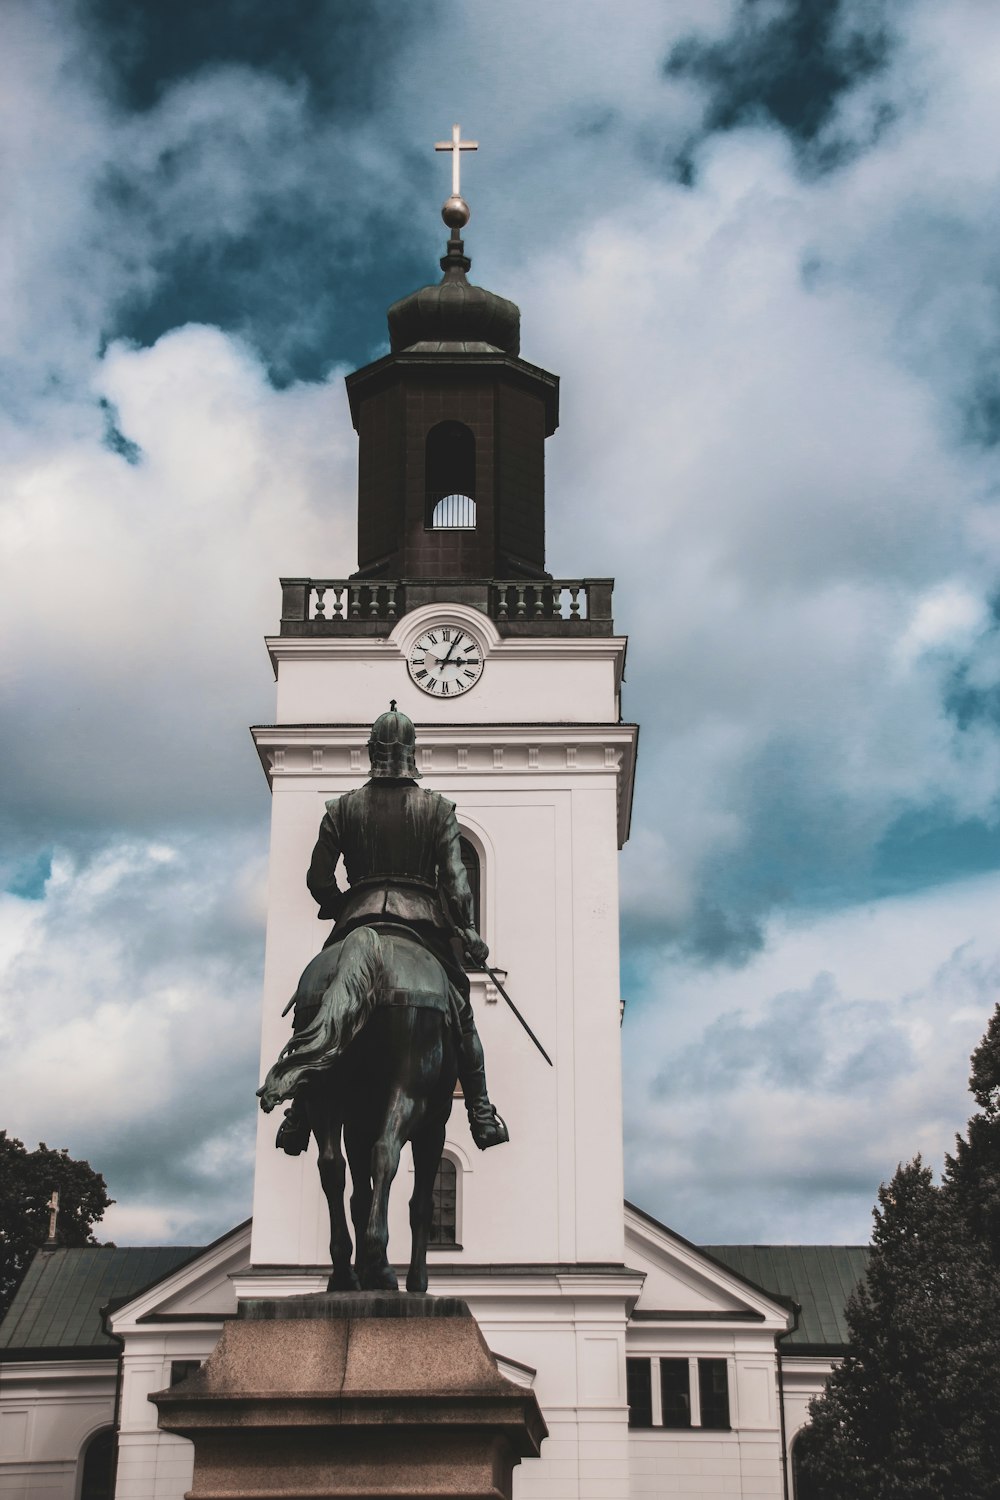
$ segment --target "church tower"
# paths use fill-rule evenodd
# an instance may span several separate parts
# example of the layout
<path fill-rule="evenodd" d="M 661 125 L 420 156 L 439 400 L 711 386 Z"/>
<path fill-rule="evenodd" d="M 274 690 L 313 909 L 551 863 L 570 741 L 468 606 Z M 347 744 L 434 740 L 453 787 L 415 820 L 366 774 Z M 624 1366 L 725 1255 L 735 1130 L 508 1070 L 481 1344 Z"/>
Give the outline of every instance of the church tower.
<path fill-rule="evenodd" d="M 288 997 L 328 934 L 304 882 L 326 801 L 367 781 L 369 728 L 394 698 L 415 723 L 421 783 L 455 803 L 466 867 L 493 970 L 468 975 L 493 1100 L 509 1125 L 510 1141 L 479 1153 L 456 1099 L 436 1187 L 429 1291 L 466 1299 L 504 1375 L 533 1388 L 549 1431 L 540 1454 L 516 1470 L 513 1492 L 523 1500 L 621 1500 L 628 1495 L 786 1497 L 791 1493 L 795 1438 L 833 1362 L 848 1351 L 843 1299 L 864 1268 L 864 1251 L 827 1246 L 696 1246 L 623 1200 L 617 853 L 628 835 L 637 729 L 620 718 L 625 640 L 613 632 L 611 579 L 554 577 L 545 554 L 544 449 L 558 422 L 558 378 L 520 358 L 518 308 L 472 283 L 461 235 L 469 216 L 456 179 L 461 140 L 455 126 L 443 278 L 389 308 L 390 353 L 349 376 L 346 389 L 359 442 L 359 567 L 349 578 L 283 578 L 280 631 L 267 642 L 278 682 L 275 721 L 252 732 L 273 796 L 260 1077 L 289 1038 Z M 329 1272 L 329 1223 L 312 1148 L 296 1158 L 275 1150 L 276 1114 L 258 1117 L 253 1217 L 202 1249 L 89 1247 L 39 1251 L 0 1331 L 0 1493 L 29 1500 L 107 1496 L 114 1452 L 114 1500 L 179 1500 L 192 1489 L 193 1449 L 182 1435 L 158 1428 L 152 1399 L 209 1358 L 240 1299 L 323 1291 Z M 407 1262 L 412 1162 L 405 1152 L 390 1201 L 390 1258 Z M 534 1037 L 503 999 L 507 989 Z"/>
<path fill-rule="evenodd" d="M 549 1065 L 483 970 L 469 975 L 492 1099 L 509 1125 L 510 1142 L 480 1154 L 472 1142 L 460 1098 L 449 1123 L 430 1261 L 431 1291 L 465 1296 L 493 1349 L 511 1370 L 530 1370 L 552 1434 L 531 1483 L 541 1485 L 547 1464 L 583 1483 L 590 1442 L 601 1458 L 601 1496 L 627 1494 L 624 1328 L 641 1279 L 624 1268 L 617 853 L 628 834 L 637 729 L 621 721 L 620 693 L 626 641 L 613 632 L 610 578 L 557 578 L 546 570 L 544 448 L 558 424 L 558 378 L 521 358 L 518 307 L 471 282 L 461 231 L 469 215 L 456 185 L 442 212 L 450 231 L 440 280 L 389 308 L 390 353 L 347 377 L 347 392 L 359 444 L 358 570 L 348 578 L 285 578 L 280 633 L 267 642 L 278 680 L 276 721 L 253 732 L 272 791 L 272 830 L 261 1075 L 288 1039 L 285 1003 L 330 929 L 319 922 L 303 880 L 326 800 L 366 780 L 368 727 L 394 698 L 415 723 L 422 783 L 454 801 L 489 960 L 553 1061 Z M 250 1270 L 235 1283 L 240 1296 L 320 1290 L 328 1272 L 328 1223 L 313 1152 L 292 1159 L 274 1148 L 277 1114 L 260 1120 Z M 406 1150 L 392 1197 L 389 1254 L 397 1264 L 409 1256 L 407 1208 L 413 1173 Z"/>

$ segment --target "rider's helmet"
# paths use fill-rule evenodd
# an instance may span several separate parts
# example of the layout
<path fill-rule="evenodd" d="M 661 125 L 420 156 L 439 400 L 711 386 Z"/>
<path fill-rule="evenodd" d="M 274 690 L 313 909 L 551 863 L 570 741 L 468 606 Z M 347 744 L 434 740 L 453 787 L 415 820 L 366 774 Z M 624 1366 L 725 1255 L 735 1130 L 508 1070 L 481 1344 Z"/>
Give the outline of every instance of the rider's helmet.
<path fill-rule="evenodd" d="M 390 709 L 378 717 L 373 726 L 368 744 L 372 778 L 399 779 L 419 779 L 420 775 L 415 762 L 415 728 L 408 716 L 397 709 L 394 698 L 390 703 Z"/>

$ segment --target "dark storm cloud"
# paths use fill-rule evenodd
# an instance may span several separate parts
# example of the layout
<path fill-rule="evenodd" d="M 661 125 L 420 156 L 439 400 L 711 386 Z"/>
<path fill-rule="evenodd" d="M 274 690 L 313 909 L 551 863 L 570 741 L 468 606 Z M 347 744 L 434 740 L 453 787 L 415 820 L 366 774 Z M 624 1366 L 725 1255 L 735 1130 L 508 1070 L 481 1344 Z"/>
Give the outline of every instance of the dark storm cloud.
<path fill-rule="evenodd" d="M 663 67 L 668 80 L 695 80 L 706 93 L 705 134 L 765 123 L 777 125 L 795 143 L 802 162 L 826 170 L 842 162 L 849 150 L 857 150 L 860 143 L 827 133 L 842 97 L 885 66 L 891 53 L 894 24 L 898 22 L 906 0 L 875 0 L 860 9 L 852 0 L 740 0 L 731 29 L 723 39 L 688 38 L 676 43 Z M 894 115 L 887 100 L 873 114 L 864 144 L 872 144 Z M 691 148 L 681 158 L 682 169 L 690 173 Z"/>
<path fill-rule="evenodd" d="M 92 0 L 82 11 L 104 55 L 110 96 L 139 147 L 109 165 L 100 187 L 100 208 L 108 222 L 146 228 L 145 276 L 116 304 L 103 332 L 151 346 L 162 333 L 185 322 L 204 322 L 245 335 L 261 353 L 276 383 L 322 377 L 335 357 L 363 363 L 384 333 L 383 310 L 401 288 L 427 278 L 434 264 L 399 233 L 400 201 L 371 160 L 376 145 L 359 126 L 381 113 L 386 129 L 382 138 L 402 175 L 432 203 L 436 164 L 406 136 L 394 140 L 388 117 L 400 62 L 417 31 L 434 27 L 439 7 L 429 1 L 402 7 L 384 0 L 357 8 L 308 0 L 278 7 L 248 0 L 210 6 L 194 3 L 133 6 L 118 0 Z M 221 88 L 242 84 L 248 112 L 258 95 L 266 133 L 235 106 L 188 129 L 170 114 L 170 95 L 215 77 Z M 236 212 L 220 216 L 214 195 L 227 195 L 227 184 L 206 171 L 204 128 L 214 133 L 212 162 L 222 177 L 239 170 L 251 184 Z"/>
<path fill-rule="evenodd" d="M 113 93 L 127 109 L 139 111 L 152 107 L 175 81 L 221 64 L 238 63 L 269 72 L 288 82 L 306 80 L 317 107 L 359 113 L 383 104 L 390 87 L 392 57 L 409 42 L 415 31 L 435 28 L 442 10 L 438 0 L 412 0 L 403 8 L 392 0 L 370 0 L 362 7 L 345 6 L 333 0 L 284 0 L 280 8 L 261 0 L 226 0 L 225 4 L 206 5 L 199 0 L 156 0 L 137 7 L 128 0 L 81 0 L 81 15 L 100 34 Z"/>

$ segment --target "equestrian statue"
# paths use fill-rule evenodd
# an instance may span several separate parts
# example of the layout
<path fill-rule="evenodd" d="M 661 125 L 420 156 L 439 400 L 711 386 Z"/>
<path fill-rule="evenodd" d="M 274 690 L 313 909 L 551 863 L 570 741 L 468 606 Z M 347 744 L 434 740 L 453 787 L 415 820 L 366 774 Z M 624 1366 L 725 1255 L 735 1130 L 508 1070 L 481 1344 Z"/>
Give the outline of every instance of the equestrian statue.
<path fill-rule="evenodd" d="M 417 785 L 414 725 L 393 702 L 374 723 L 368 743 L 371 777 L 363 786 L 328 801 L 306 880 L 322 919 L 336 922 L 321 952 L 305 968 L 289 1008 L 294 1007 L 293 1034 L 258 1092 L 265 1113 L 290 1100 L 275 1145 L 292 1156 L 305 1150 L 311 1133 L 317 1139 L 320 1179 L 330 1209 L 332 1273 L 328 1290 L 397 1289 L 397 1279 L 387 1257 L 389 1192 L 405 1142 L 411 1142 L 415 1177 L 410 1209 L 412 1241 L 407 1291 L 425 1293 L 434 1186 L 457 1077 L 461 1081 L 472 1137 L 481 1150 L 508 1141 L 508 1131 L 487 1094 L 483 1049 L 477 1034 L 462 953 L 476 966 L 485 965 L 489 950 L 476 929 L 472 894 L 462 858 L 454 803 Z M 351 1167 L 355 1261 L 344 1207 L 345 1169 L 341 1138 Z M 350 889 L 341 890 L 335 872 L 342 856 Z"/>

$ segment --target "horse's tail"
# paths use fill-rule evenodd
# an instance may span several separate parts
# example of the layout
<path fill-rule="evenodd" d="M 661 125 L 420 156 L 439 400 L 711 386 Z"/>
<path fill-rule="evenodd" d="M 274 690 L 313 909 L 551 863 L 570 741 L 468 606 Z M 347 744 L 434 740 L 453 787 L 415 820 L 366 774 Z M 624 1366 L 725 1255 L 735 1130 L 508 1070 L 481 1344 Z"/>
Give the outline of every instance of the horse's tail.
<path fill-rule="evenodd" d="M 383 949 L 379 934 L 370 927 L 355 928 L 340 944 L 336 970 L 321 999 L 316 1015 L 310 1024 L 292 1037 L 258 1091 L 262 1109 L 267 1113 L 292 1095 L 307 1076 L 322 1071 L 344 1052 L 367 1022 L 374 1008 L 385 970 Z"/>

